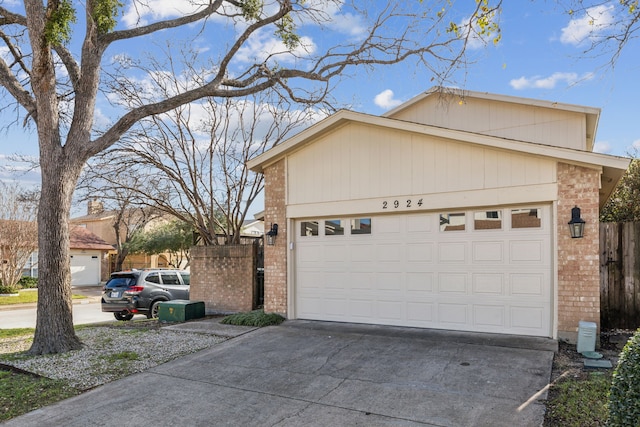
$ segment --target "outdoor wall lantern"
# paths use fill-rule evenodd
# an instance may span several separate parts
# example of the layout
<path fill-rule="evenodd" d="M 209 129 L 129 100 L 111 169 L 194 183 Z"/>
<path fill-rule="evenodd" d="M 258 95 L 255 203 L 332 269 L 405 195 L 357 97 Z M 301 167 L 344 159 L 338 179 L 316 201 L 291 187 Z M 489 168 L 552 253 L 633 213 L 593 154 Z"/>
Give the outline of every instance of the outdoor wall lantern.
<path fill-rule="evenodd" d="M 585 222 L 580 216 L 580 209 L 576 206 L 571 210 L 572 217 L 568 224 L 569 226 L 570 234 L 572 238 L 582 238 L 584 234 L 584 230 Z"/>
<path fill-rule="evenodd" d="M 272 224 L 270 230 L 266 233 L 267 237 L 267 244 L 271 246 L 275 245 L 275 239 L 278 233 L 278 224 Z"/>

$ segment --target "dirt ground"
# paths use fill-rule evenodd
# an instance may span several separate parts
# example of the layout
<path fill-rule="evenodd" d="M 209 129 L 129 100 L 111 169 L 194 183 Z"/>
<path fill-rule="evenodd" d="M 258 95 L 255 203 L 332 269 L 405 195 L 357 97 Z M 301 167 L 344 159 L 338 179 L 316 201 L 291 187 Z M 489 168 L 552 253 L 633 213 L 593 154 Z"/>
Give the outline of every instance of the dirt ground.
<path fill-rule="evenodd" d="M 554 357 L 551 381 L 554 382 L 562 375 L 570 375 L 577 377 L 585 375 L 584 360 L 584 356 L 577 352 L 575 344 L 569 344 L 565 342 L 559 342 L 559 349 Z M 596 350 L 597 352 L 602 354 L 604 359 L 611 361 L 614 369 L 617 364 L 619 354 L 628 340 L 633 335 L 633 331 L 625 330 L 612 330 L 608 331 L 603 331 L 600 335 L 600 343 Z"/>

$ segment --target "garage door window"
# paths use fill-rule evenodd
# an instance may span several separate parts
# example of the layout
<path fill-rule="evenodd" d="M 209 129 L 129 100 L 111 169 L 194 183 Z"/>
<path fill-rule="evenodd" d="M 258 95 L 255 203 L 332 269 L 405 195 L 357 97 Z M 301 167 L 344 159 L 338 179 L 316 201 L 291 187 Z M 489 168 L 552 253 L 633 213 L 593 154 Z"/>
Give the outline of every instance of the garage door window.
<path fill-rule="evenodd" d="M 362 234 L 371 234 L 371 218 L 360 218 L 356 219 L 351 219 L 351 235 Z"/>
<path fill-rule="evenodd" d="M 446 214 L 440 214 L 440 231 L 465 231 L 465 213 L 448 213 Z"/>
<path fill-rule="evenodd" d="M 511 211 L 511 225 L 513 229 L 526 228 L 541 228 L 541 209 L 534 208 L 532 209 L 515 209 Z"/>
<path fill-rule="evenodd" d="M 301 222 L 301 236 L 318 236 L 318 230 L 319 222 L 317 221 L 303 221 L 305 222 Z"/>
<path fill-rule="evenodd" d="M 337 219 L 335 220 L 325 220 L 325 235 L 329 236 L 334 235 L 344 235 L 344 221 Z"/>
<path fill-rule="evenodd" d="M 484 211 L 480 212 L 474 212 L 474 230 L 493 230 L 502 228 L 502 211 Z"/>

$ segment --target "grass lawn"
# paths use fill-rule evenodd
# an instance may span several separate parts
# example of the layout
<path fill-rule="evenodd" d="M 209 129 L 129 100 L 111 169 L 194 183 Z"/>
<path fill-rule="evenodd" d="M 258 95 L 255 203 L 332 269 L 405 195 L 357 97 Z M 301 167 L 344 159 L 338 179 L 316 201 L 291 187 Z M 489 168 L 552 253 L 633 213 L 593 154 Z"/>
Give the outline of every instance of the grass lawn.
<path fill-rule="evenodd" d="M 17 416 L 23 414 L 66 398 L 80 394 L 79 391 L 66 385 L 64 381 L 50 379 L 22 373 L 7 371 L 0 371 L 0 409 L 0 422 L 8 420 Z"/>
<path fill-rule="evenodd" d="M 38 294 L 36 290 L 20 290 L 18 296 L 0 296 L 0 305 L 22 304 L 29 303 L 33 303 L 37 302 Z M 78 295 L 74 294 L 72 297 L 74 299 L 84 299 L 88 297 L 82 295 Z"/>
<path fill-rule="evenodd" d="M 606 372 L 583 372 L 577 375 L 571 375 L 560 379 L 551 387 L 547 403 L 546 426 L 580 427 L 605 426 L 608 415 L 607 404 L 608 399 L 607 395 L 611 382 L 611 371 Z"/>

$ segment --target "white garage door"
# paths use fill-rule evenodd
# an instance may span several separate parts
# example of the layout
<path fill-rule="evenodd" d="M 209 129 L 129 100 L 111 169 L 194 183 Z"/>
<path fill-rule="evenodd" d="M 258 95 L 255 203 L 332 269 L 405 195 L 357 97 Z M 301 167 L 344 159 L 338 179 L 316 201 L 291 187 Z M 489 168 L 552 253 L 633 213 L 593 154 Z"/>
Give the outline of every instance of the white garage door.
<path fill-rule="evenodd" d="M 71 262 L 71 269 L 72 285 L 96 285 L 100 284 L 100 260 L 98 255 L 83 255 L 75 254 L 71 256 L 70 264 Z"/>
<path fill-rule="evenodd" d="M 301 319 L 323 320 L 543 336 L 551 336 L 551 298 L 552 290 L 551 221 L 550 206 L 531 207 L 376 216 L 365 218 L 310 219 L 296 222 L 295 283 L 295 316 Z"/>

